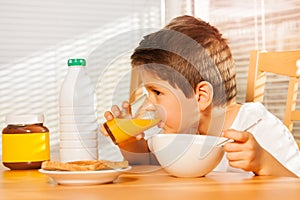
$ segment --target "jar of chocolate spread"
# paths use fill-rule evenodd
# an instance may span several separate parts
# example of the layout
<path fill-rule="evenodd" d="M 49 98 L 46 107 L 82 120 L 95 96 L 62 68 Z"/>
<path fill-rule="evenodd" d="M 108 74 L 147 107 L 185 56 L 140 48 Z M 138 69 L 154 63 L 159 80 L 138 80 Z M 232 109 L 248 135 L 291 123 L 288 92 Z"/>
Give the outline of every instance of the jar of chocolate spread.
<path fill-rule="evenodd" d="M 44 115 L 29 114 L 31 115 L 6 115 L 6 122 L 7 126 L 3 129 L 2 134 L 2 162 L 4 166 L 13 170 L 30 169 L 36 169 L 40 168 L 42 162 L 50 159 L 49 129 L 43 125 L 44 121 Z"/>

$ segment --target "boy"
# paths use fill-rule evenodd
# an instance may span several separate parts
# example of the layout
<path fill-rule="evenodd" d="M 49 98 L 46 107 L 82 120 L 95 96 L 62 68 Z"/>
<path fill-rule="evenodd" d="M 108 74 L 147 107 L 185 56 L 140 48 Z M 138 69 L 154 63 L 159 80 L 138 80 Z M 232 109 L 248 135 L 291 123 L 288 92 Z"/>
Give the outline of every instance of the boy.
<path fill-rule="evenodd" d="M 162 121 L 159 125 L 165 133 L 191 133 L 212 135 L 223 132 L 223 136 L 234 141 L 224 145 L 224 149 L 226 153 L 224 158 L 217 168 L 219 170 L 228 171 L 237 169 L 252 172 L 257 175 L 296 176 L 300 177 L 300 153 L 292 135 L 279 119 L 270 113 L 259 103 L 247 103 L 242 105 L 235 102 L 236 93 L 235 66 L 228 44 L 217 29 L 204 21 L 190 16 L 182 16 L 174 19 L 160 31 L 145 36 L 133 53 L 131 57 L 133 69 L 142 75 L 144 85 L 148 92 L 150 101 L 161 109 Z M 132 140 L 119 144 L 125 158 L 129 160 L 131 164 L 138 163 L 144 163 L 137 160 L 146 157 L 153 160 L 148 152 L 146 140 L 139 136 Z M 121 110 L 116 106 L 112 106 L 112 112 L 105 112 L 106 120 L 110 120 L 115 116 L 120 116 Z M 242 131 L 259 120 L 259 124 L 247 131 Z M 129 104 L 125 102 L 122 107 L 129 112 Z M 102 132 L 107 135 L 102 127 Z"/>

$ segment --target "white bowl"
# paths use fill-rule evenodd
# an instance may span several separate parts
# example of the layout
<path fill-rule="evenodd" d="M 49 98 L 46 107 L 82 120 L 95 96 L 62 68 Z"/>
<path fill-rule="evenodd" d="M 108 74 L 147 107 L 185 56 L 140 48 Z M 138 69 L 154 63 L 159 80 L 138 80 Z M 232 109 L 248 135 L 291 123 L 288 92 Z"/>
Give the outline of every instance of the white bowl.
<path fill-rule="evenodd" d="M 201 135 L 183 134 L 158 134 L 153 136 L 148 139 L 148 143 L 149 149 L 153 152 L 156 157 L 158 161 L 165 171 L 174 176 L 179 177 L 199 177 L 204 176 L 210 172 L 218 165 L 222 158 L 224 154 L 223 146 L 215 145 L 227 139 L 222 137 Z"/>

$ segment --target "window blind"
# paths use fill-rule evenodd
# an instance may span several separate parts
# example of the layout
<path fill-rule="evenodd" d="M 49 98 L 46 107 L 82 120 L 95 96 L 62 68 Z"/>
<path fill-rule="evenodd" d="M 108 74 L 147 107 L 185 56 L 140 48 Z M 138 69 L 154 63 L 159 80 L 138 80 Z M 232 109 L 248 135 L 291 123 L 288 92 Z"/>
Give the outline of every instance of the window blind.
<path fill-rule="evenodd" d="M 221 1 L 215 0 L 209 0 L 209 21 L 214 25 L 219 28 L 226 38 L 228 38 L 236 64 L 238 92 L 237 101 L 243 103 L 245 99 L 249 59 L 249 51 L 257 49 L 272 51 L 280 51 L 298 49 L 300 48 L 300 39 L 299 35 L 300 27 L 300 5 L 298 0 L 275 0 L 271 1 L 263 0 L 248 1 L 228 0 Z M 267 75 L 268 80 L 265 91 L 265 97 L 264 104 L 269 110 L 281 119 L 283 119 L 287 94 L 288 80 L 282 77 L 271 75 Z M 300 141 L 300 124 L 297 122 L 293 131 L 296 139 Z"/>
<path fill-rule="evenodd" d="M 87 59 L 87 71 L 95 85 L 97 97 L 97 112 L 99 124 L 104 122 L 103 114 L 104 110 L 109 110 L 112 104 L 128 99 L 130 73 L 127 73 L 130 69 L 129 57 L 133 49 L 142 36 L 162 26 L 163 9 L 161 0 L 133 0 L 129 1 L 115 0 L 54 0 L 50 1 L 30 0 L 25 1 L 19 0 L 0 0 L 0 114 L 0 127 L 5 128 L 5 115 L 9 113 L 25 114 L 30 113 L 43 113 L 45 117 L 45 125 L 50 129 L 51 149 L 51 159 L 58 159 L 59 140 L 58 113 L 58 95 L 62 81 L 67 71 L 67 62 L 68 58 L 82 57 Z M 109 139 L 102 137 L 99 133 L 99 154 L 102 159 L 121 159 L 118 149 L 113 145 Z"/>

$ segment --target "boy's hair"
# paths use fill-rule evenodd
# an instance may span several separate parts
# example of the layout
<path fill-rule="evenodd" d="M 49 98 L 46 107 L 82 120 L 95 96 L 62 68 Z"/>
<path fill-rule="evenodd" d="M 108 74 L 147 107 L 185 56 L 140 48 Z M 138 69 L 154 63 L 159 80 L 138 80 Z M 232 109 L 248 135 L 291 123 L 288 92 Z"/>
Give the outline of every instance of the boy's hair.
<path fill-rule="evenodd" d="M 153 73 L 161 79 L 169 82 L 173 87 L 177 87 L 182 90 L 186 97 L 190 98 L 194 94 L 197 84 L 202 81 L 206 81 L 212 84 L 214 92 L 213 101 L 214 105 L 224 105 L 231 100 L 235 98 L 237 91 L 235 77 L 236 75 L 234 62 L 229 48 L 226 39 L 222 38 L 222 34 L 214 27 L 203 21 L 190 16 L 185 15 L 174 19 L 162 29 L 154 33 L 145 36 L 133 53 L 131 57 L 131 63 L 133 68 L 140 66 Z"/>

